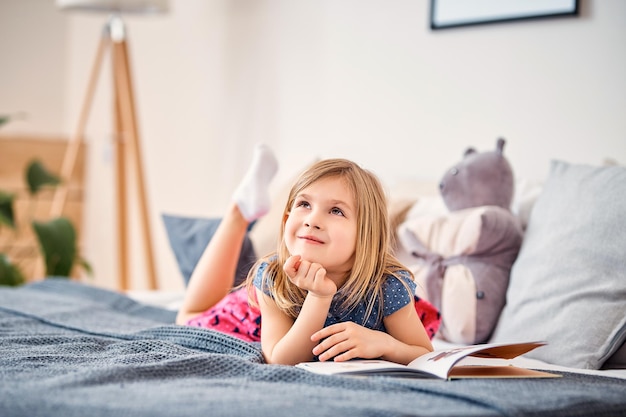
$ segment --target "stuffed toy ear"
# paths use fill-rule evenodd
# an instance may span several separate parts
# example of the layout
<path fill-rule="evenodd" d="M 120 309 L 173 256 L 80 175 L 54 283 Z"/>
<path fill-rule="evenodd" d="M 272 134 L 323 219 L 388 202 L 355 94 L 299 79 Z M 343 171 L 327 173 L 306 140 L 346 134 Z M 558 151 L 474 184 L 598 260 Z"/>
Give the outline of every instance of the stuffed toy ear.
<path fill-rule="evenodd" d="M 498 139 L 495 151 L 477 152 L 471 148 L 466 151 L 462 160 L 452 168 L 447 170 L 440 183 L 440 192 L 447 207 L 451 211 L 488 205 L 494 205 L 509 210 L 514 195 L 514 178 L 512 168 L 503 153 L 505 143 L 504 139 Z"/>
<path fill-rule="evenodd" d="M 475 148 L 471 147 L 470 147 L 468 148 L 467 148 L 463 155 L 465 157 L 466 157 L 472 154 L 477 152 Z"/>
<path fill-rule="evenodd" d="M 497 141 L 496 148 L 496 152 L 500 154 L 501 155 L 503 155 L 504 149 L 505 140 L 503 138 L 499 138 Z"/>

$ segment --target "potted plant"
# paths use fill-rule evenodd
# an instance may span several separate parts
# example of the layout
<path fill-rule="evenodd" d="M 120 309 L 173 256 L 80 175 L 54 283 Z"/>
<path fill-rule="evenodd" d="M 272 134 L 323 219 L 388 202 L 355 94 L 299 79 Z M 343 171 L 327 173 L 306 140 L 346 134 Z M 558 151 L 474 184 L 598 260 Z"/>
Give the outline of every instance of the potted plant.
<path fill-rule="evenodd" d="M 92 273 L 88 263 L 78 255 L 76 231 L 71 221 L 66 217 L 57 217 L 42 221 L 35 220 L 32 216 L 33 210 L 29 210 L 30 217 L 28 222 L 33 229 L 37 242 L 37 249 L 40 251 L 45 264 L 45 276 L 69 277 L 75 264 L 81 265 L 88 273 Z M 25 175 L 30 201 L 35 205 L 37 195 L 42 189 L 60 184 L 60 178 L 51 172 L 38 160 L 31 160 L 25 168 Z M 14 286 L 23 284 L 26 280 L 18 264 L 12 258 L 9 253 L 12 249 L 10 238 L 7 244 L 0 247 L 0 285 L 9 285 Z M 6 191 L 0 190 L 0 235 L 13 233 L 17 237 L 19 226 L 16 221 L 15 210 L 16 195 Z M 0 127 L 9 122 L 11 118 L 6 116 L 0 116 Z"/>

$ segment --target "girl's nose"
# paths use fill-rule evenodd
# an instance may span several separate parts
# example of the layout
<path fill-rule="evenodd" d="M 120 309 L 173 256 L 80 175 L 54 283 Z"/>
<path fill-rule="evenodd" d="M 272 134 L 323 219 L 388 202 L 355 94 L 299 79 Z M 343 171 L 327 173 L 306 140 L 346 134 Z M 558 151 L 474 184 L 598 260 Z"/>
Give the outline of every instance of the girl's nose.
<path fill-rule="evenodd" d="M 317 229 L 319 230 L 320 228 L 320 226 L 315 223 L 308 221 L 306 223 L 305 221 L 305 226 Z"/>
<path fill-rule="evenodd" d="M 304 223 L 306 227 L 312 227 L 310 228 L 321 229 L 319 219 L 317 213 L 313 209 L 308 215 L 305 219 Z"/>

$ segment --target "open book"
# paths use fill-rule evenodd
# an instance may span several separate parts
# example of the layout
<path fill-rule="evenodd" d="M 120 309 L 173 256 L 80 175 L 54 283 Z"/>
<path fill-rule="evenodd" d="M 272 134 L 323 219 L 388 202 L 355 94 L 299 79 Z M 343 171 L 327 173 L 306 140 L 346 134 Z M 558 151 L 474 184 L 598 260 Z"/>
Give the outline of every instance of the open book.
<path fill-rule="evenodd" d="M 498 344 L 485 344 L 456 347 L 434 351 L 419 357 L 406 366 L 385 360 L 354 360 L 343 362 L 310 362 L 300 363 L 295 366 L 315 373 L 330 375 L 334 374 L 351 375 L 380 375 L 422 378 L 459 379 L 470 378 L 536 378 L 559 377 L 560 375 L 546 372 L 517 367 L 507 364 L 504 360 L 509 360 L 546 344 L 545 342 L 526 342 L 528 343 Z"/>

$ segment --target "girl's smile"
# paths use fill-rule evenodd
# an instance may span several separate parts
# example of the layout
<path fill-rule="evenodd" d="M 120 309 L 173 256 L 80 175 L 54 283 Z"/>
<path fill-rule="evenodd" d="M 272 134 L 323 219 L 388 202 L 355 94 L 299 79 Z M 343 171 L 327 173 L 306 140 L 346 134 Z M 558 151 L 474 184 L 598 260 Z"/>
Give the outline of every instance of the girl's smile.
<path fill-rule="evenodd" d="M 322 244 L 325 243 L 321 240 L 313 236 L 308 235 L 306 236 L 298 236 L 298 239 L 302 239 L 308 241 L 308 243 Z"/>

